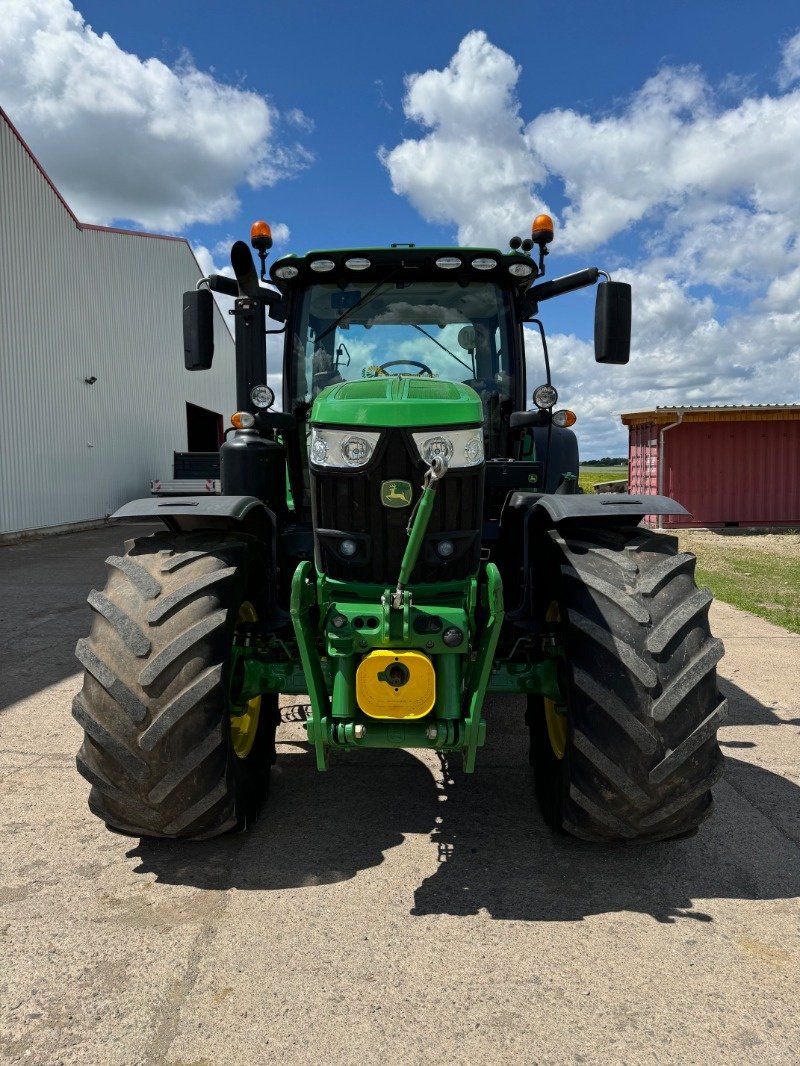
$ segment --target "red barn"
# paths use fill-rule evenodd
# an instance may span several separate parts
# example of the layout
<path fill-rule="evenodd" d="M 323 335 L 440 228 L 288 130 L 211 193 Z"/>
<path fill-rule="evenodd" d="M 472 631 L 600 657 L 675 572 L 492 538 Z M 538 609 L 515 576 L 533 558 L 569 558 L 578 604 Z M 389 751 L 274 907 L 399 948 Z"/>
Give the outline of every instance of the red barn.
<path fill-rule="evenodd" d="M 664 526 L 775 526 L 800 525 L 800 404 L 787 405 L 658 407 L 654 410 L 622 414 L 622 422 L 629 427 L 629 492 L 636 494 L 663 494 L 678 500 L 692 515 L 663 518 Z"/>

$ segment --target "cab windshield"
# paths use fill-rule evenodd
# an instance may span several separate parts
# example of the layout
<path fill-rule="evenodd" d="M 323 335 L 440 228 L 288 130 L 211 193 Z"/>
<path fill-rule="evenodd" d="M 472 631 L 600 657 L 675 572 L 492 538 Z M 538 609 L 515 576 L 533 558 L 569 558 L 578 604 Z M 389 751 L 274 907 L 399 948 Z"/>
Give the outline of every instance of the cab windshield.
<path fill-rule="evenodd" d="M 393 374 L 411 374 L 466 383 L 478 392 L 483 404 L 487 457 L 503 455 L 508 416 L 513 407 L 513 382 L 508 305 L 509 295 L 495 284 L 474 282 L 463 285 L 455 281 L 403 281 L 390 279 L 380 284 L 320 284 L 309 287 L 302 295 L 294 324 L 290 393 L 293 412 L 308 406 L 322 389 L 336 383 Z"/>

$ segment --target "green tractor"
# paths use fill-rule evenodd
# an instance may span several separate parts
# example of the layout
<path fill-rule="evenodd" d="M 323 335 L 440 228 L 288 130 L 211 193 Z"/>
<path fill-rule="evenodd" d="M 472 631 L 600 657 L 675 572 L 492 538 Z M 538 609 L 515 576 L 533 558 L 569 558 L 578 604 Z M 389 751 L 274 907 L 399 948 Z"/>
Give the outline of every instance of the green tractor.
<path fill-rule="evenodd" d="M 265 222 L 254 225 L 251 242 L 261 260 L 260 280 L 250 247 L 239 240 L 231 250 L 234 279 L 213 274 L 184 297 L 185 362 L 188 370 L 210 368 L 213 353 L 213 291 L 234 297 L 237 410 L 220 451 L 222 494 L 136 500 L 112 516 L 123 521 L 160 519 L 162 531 L 128 542 L 125 553 L 108 559 L 108 586 L 88 596 L 94 615 L 91 635 L 76 646 L 86 676 L 73 713 L 85 732 L 77 767 L 91 785 L 89 808 L 110 827 L 134 835 L 202 839 L 247 826 L 258 816 L 275 758 L 280 694 L 308 694 L 307 740 L 319 771 L 334 770 L 337 753 L 368 748 L 426 749 L 475 769 L 491 720 L 483 715 L 487 695 L 525 696 L 537 800 L 549 825 L 589 841 L 667 840 L 693 831 L 711 810 L 711 787 L 723 771 L 716 733 L 726 711 L 715 680 L 723 645 L 708 632 L 709 593 L 694 585 L 694 556 L 678 551 L 675 539 L 639 524 L 645 516 L 685 513 L 679 504 L 662 496 L 584 495 L 577 489 L 578 451 L 572 411 L 558 410 L 539 308 L 548 299 L 596 283 L 595 356 L 599 363 L 626 363 L 629 358 L 631 289 L 596 268 L 542 281 L 553 230 L 549 216 L 538 216 L 529 239 L 512 238 L 509 249 L 398 246 L 288 254 L 265 270 L 271 235 Z M 545 371 L 527 411 L 525 322 L 541 332 Z M 283 336 L 282 412 L 266 382 L 266 334 Z"/>

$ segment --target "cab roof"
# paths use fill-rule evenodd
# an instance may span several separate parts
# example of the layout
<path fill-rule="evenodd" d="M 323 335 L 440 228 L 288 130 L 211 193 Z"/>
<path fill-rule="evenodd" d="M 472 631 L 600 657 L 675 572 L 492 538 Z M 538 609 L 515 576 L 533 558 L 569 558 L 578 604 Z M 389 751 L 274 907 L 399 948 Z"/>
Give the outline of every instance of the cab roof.
<path fill-rule="evenodd" d="M 429 281 L 440 280 L 456 280 L 464 284 L 477 281 L 489 282 L 513 290 L 525 290 L 536 278 L 538 273 L 535 261 L 527 254 L 517 251 L 502 252 L 494 248 L 436 247 L 431 248 L 399 244 L 388 247 L 312 250 L 303 255 L 287 255 L 275 261 L 270 268 L 270 278 L 275 285 L 287 292 L 313 284 L 332 283 L 342 285 L 350 282 L 373 283 L 393 279 Z M 289 278 L 287 268 L 293 268 L 297 272 Z"/>

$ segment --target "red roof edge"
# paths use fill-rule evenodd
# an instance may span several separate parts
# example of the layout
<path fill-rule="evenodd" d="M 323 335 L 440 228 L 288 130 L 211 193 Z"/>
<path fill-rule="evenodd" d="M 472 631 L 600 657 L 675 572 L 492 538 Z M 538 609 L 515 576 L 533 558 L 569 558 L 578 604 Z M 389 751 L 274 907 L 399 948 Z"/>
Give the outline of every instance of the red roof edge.
<path fill-rule="evenodd" d="M 81 230 L 102 232 L 170 241 L 176 241 L 188 244 L 188 240 L 184 237 L 154 233 L 94 224 L 78 223 L 78 225 Z"/>
<path fill-rule="evenodd" d="M 4 109 L 0 105 L 0 117 L 7 125 L 73 222 L 78 230 L 102 232 L 155 239 L 184 242 L 191 250 L 188 240 L 184 237 L 173 236 L 92 224 L 82 223 L 73 212 L 64 198 L 14 124 Z"/>
<path fill-rule="evenodd" d="M 0 106 L 0 116 L 5 121 L 9 128 L 53 192 L 73 221 L 77 228 L 81 229 L 81 224 L 41 164 L 15 126 L 4 109 Z"/>

